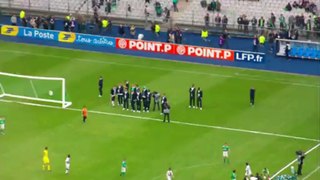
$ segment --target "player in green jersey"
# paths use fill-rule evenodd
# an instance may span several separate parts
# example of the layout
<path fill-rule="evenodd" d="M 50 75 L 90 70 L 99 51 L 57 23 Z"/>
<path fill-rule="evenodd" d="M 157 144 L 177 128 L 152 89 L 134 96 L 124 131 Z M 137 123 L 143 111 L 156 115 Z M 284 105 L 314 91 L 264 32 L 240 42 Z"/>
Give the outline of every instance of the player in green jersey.
<path fill-rule="evenodd" d="M 231 176 L 231 180 L 236 180 L 236 170 L 233 170 Z"/>
<path fill-rule="evenodd" d="M 262 172 L 263 178 L 265 180 L 265 179 L 269 179 L 269 170 L 267 168 L 263 168 Z"/>
<path fill-rule="evenodd" d="M 3 136 L 5 134 L 4 129 L 5 131 L 5 118 L 4 117 L 0 117 L 0 131 Z"/>
<path fill-rule="evenodd" d="M 122 162 L 121 167 L 121 172 L 120 176 L 125 176 L 126 174 L 127 164 L 125 158 Z"/>
<path fill-rule="evenodd" d="M 229 158 L 229 153 L 230 149 L 227 143 L 226 143 L 222 146 L 223 152 L 223 157 L 224 163 L 230 163 Z"/>

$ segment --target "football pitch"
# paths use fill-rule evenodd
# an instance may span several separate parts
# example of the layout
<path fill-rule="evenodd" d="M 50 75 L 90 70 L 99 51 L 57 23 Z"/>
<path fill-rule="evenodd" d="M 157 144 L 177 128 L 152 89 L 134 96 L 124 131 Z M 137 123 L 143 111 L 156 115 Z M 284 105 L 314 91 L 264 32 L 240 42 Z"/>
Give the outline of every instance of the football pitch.
<path fill-rule="evenodd" d="M 306 76 L 254 70 L 186 63 L 112 54 L 107 54 L 40 46 L 4 42 L 0 41 L 0 72 L 4 72 L 35 76 L 54 77 L 62 77 L 66 79 L 67 98 L 74 104 L 66 110 L 57 105 L 11 98 L 0 98 L 0 116 L 6 117 L 6 126 L 5 135 L 0 135 L 0 180 L 40 179 L 115 180 L 119 179 L 142 180 L 164 180 L 167 169 L 171 167 L 177 180 L 229 180 L 233 169 L 237 169 L 237 179 L 244 179 L 245 163 L 249 162 L 254 173 L 260 173 L 264 167 L 268 168 L 271 175 L 277 172 L 295 159 L 297 150 L 307 151 L 319 144 L 320 134 L 320 78 L 315 76 Z M 112 107 L 110 101 L 110 88 L 126 81 L 148 87 L 152 91 L 165 93 L 171 106 L 171 123 L 163 123 L 160 111 L 145 113 L 124 111 L 118 106 Z M 316 180 L 320 178 L 320 146 L 306 155 L 301 179 Z M 30 88 L 18 80 L 13 80 L 5 85 L 3 89 L 18 89 L 46 97 L 51 83 Z M 189 102 L 188 90 L 192 84 L 203 89 L 203 110 L 188 108 Z M 48 146 L 52 172 L 42 171 L 42 150 Z M 222 146 L 226 141 L 230 147 L 230 164 L 224 164 L 222 156 Z M 104 97 L 98 98 L 98 76 L 104 76 Z M 249 106 L 249 90 L 252 86 L 256 89 L 256 103 L 254 107 Z M 71 153 L 71 170 L 69 175 L 65 175 L 65 157 Z M 121 161 L 125 158 L 127 162 L 127 173 L 125 177 L 120 177 Z M 86 124 L 82 123 L 81 109 L 85 104 L 88 109 L 88 119 Z M 290 168 L 286 168 L 281 174 L 290 174 Z M 7 81 L 6 77 L 0 76 L 0 80 Z"/>

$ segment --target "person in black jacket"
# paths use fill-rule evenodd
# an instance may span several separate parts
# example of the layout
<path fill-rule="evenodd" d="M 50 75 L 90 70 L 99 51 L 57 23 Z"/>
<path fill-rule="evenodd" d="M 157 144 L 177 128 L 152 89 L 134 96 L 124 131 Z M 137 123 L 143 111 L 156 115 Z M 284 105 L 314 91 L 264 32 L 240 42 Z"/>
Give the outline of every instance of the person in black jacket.
<path fill-rule="evenodd" d="M 288 60 L 289 58 L 290 48 L 290 44 L 288 43 L 287 42 L 285 49 L 285 55 Z"/>
<path fill-rule="evenodd" d="M 195 108 L 195 96 L 196 88 L 194 87 L 194 83 L 191 88 L 189 90 L 189 108 Z"/>
<path fill-rule="evenodd" d="M 161 116 L 164 112 L 164 108 L 166 108 L 164 106 L 167 102 L 167 98 L 165 94 L 163 94 L 161 102 Z"/>
<path fill-rule="evenodd" d="M 301 152 L 297 152 L 298 156 L 297 162 L 298 160 L 298 166 L 297 175 L 300 176 L 302 175 L 302 168 L 304 161 L 305 156 L 303 152 L 299 151 Z"/>
<path fill-rule="evenodd" d="M 203 91 L 199 88 L 201 87 L 198 87 L 197 94 L 197 109 L 198 107 L 201 111 L 202 109 L 202 103 Z"/>
<path fill-rule="evenodd" d="M 151 100 L 151 95 L 152 97 L 150 90 L 147 90 L 146 99 L 146 112 L 149 112 L 150 108 Z"/>
<path fill-rule="evenodd" d="M 250 90 L 250 105 L 253 106 L 254 106 L 255 100 L 255 89 L 252 87 Z"/>
<path fill-rule="evenodd" d="M 252 20 L 251 18 L 252 30 L 255 35 L 256 31 L 257 25 L 258 22 L 255 16 L 254 16 Z"/>
<path fill-rule="evenodd" d="M 123 97 L 124 89 L 122 85 L 120 84 L 117 88 L 117 92 L 118 102 L 118 106 L 123 106 Z"/>
<path fill-rule="evenodd" d="M 142 95 L 140 91 L 138 89 L 137 91 L 136 101 L 137 105 L 137 112 L 140 113 L 141 111 L 141 105 Z"/>
<path fill-rule="evenodd" d="M 130 92 L 130 88 L 129 90 L 130 87 L 130 84 L 128 80 L 125 80 L 125 87 L 129 93 Z"/>
<path fill-rule="evenodd" d="M 142 98 L 143 108 L 143 112 L 146 112 L 147 110 L 147 92 L 148 92 L 146 87 L 143 87 L 142 94 Z"/>
<path fill-rule="evenodd" d="M 168 103 L 169 102 L 165 102 L 163 105 L 163 110 L 164 108 L 163 112 L 164 116 L 163 122 L 166 122 L 166 118 L 169 124 L 170 122 L 170 107 Z"/>
<path fill-rule="evenodd" d="M 124 90 L 123 101 L 124 99 L 123 104 L 123 110 L 129 110 L 129 93 L 127 89 Z"/>
<path fill-rule="evenodd" d="M 110 93 L 111 97 L 111 100 L 112 106 L 115 106 L 115 102 L 116 92 L 116 88 L 115 85 L 112 89 L 111 87 Z"/>
<path fill-rule="evenodd" d="M 98 81 L 99 91 L 99 97 L 102 97 L 103 93 L 103 79 L 101 75 Z"/>
<path fill-rule="evenodd" d="M 273 32 L 271 31 L 268 36 L 269 47 L 269 51 L 272 53 L 273 53 L 274 47 L 275 36 Z"/>
<path fill-rule="evenodd" d="M 133 88 L 133 91 L 131 93 L 131 107 L 133 112 L 135 112 L 136 108 L 135 110 L 135 105 L 137 98 L 136 100 L 137 96 L 137 93 L 136 88 Z"/>
<path fill-rule="evenodd" d="M 121 23 L 118 29 L 118 32 L 121 37 L 124 37 L 125 35 L 125 28 Z"/>
<path fill-rule="evenodd" d="M 243 30 L 243 17 L 241 14 L 237 19 L 238 26 L 238 30 L 241 31 Z"/>

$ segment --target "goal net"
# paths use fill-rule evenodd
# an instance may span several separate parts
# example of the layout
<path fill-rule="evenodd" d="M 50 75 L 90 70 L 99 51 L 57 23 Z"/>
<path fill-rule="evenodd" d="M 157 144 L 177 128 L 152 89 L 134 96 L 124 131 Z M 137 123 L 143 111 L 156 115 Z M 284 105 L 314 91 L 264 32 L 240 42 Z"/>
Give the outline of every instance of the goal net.
<path fill-rule="evenodd" d="M 71 102 L 66 100 L 66 83 L 64 78 L 54 77 L 42 77 L 22 75 L 14 74 L 10 73 L 0 72 L 0 98 L 4 98 L 6 97 L 34 101 L 53 103 L 61 104 L 63 109 L 73 104 Z"/>

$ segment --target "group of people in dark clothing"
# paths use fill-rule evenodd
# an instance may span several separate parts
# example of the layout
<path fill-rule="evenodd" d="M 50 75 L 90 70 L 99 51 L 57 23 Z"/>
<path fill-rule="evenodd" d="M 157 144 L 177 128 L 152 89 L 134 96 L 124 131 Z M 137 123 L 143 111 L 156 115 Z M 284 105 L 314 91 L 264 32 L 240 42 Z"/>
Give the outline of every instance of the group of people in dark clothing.
<path fill-rule="evenodd" d="M 151 92 L 147 87 L 139 88 L 141 87 L 137 84 L 130 85 L 129 81 L 125 81 L 123 86 L 120 82 L 119 85 L 112 87 L 110 91 L 111 101 L 112 107 L 116 106 L 116 98 L 117 100 L 117 105 L 122 107 L 122 110 L 127 110 L 128 112 L 131 106 L 132 112 L 137 112 L 139 113 L 144 112 L 148 113 L 150 112 L 152 97 L 153 99 L 153 111 L 160 110 L 161 107 L 161 115 L 164 115 L 164 123 L 166 120 L 170 123 L 170 116 L 169 118 L 170 110 L 170 106 L 168 103 L 166 95 L 164 94 L 161 95 L 159 92 L 155 91 Z M 100 77 L 98 82 L 99 92 L 99 97 L 103 97 L 103 79 L 104 78 Z"/>
<path fill-rule="evenodd" d="M 167 42 L 170 43 L 182 44 L 183 35 L 182 32 L 178 26 L 177 26 L 173 29 L 169 28 L 167 31 Z"/>
<path fill-rule="evenodd" d="M 199 86 L 196 90 L 194 84 L 190 87 L 189 92 L 189 108 L 194 108 L 202 110 L 202 104 L 203 92 Z"/>
<path fill-rule="evenodd" d="M 125 85 L 124 87 L 121 83 L 117 86 L 112 87 L 110 91 L 111 96 L 111 100 L 112 106 L 115 106 L 115 101 L 116 97 L 117 99 L 118 106 L 122 106 L 124 111 L 125 110 L 129 110 L 129 105 L 130 103 L 132 112 L 150 112 L 151 100 L 153 97 L 153 111 L 158 110 L 160 110 L 160 101 L 161 103 L 161 115 L 164 111 L 165 107 L 163 106 L 168 105 L 167 98 L 165 94 L 161 95 L 160 93 L 156 91 L 152 92 L 146 87 L 140 88 L 138 84 L 134 85 L 132 85 L 130 90 L 130 88 L 129 81 L 125 81 Z"/>
<path fill-rule="evenodd" d="M 114 107 L 117 99 L 117 104 L 125 110 L 129 111 L 129 105 L 131 105 L 132 112 L 150 112 L 151 101 L 153 97 L 153 111 L 157 110 L 159 111 L 161 106 L 161 113 L 159 114 L 164 115 L 163 122 L 170 121 L 170 110 L 171 108 L 169 104 L 167 99 L 166 94 L 162 94 L 156 91 L 151 92 L 147 87 L 140 88 L 138 84 L 133 84 L 130 89 L 130 83 L 126 80 L 123 84 L 119 83 L 119 85 L 112 87 L 110 91 L 111 101 L 112 106 Z M 202 110 L 202 106 L 203 92 L 199 86 L 197 89 L 193 83 L 189 90 L 189 108 L 193 108 Z M 103 78 L 101 75 L 98 81 L 99 98 L 103 96 L 103 89 L 104 83 Z M 254 105 L 255 93 L 255 89 L 251 87 L 250 92 L 250 103 L 252 107 Z"/>
<path fill-rule="evenodd" d="M 300 0 L 299 2 L 295 1 L 291 4 L 289 1 L 285 8 L 285 10 L 290 11 L 294 9 L 292 8 L 298 9 L 296 8 L 305 9 L 306 12 L 310 12 L 311 13 L 316 14 L 318 9 L 317 10 L 317 5 L 315 3 L 308 0 Z"/>

